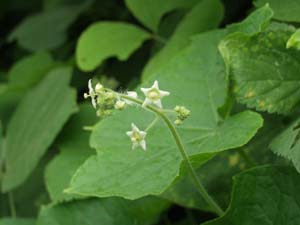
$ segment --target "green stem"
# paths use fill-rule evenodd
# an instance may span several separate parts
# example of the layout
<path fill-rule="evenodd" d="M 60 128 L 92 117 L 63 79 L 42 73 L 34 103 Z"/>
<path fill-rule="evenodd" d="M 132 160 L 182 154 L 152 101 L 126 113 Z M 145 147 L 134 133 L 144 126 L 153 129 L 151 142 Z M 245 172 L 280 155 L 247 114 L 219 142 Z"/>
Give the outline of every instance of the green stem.
<path fill-rule="evenodd" d="M 10 210 L 12 218 L 16 218 L 17 217 L 16 213 L 16 209 L 15 207 L 13 193 L 11 192 L 8 193 L 8 198 Z"/>
<path fill-rule="evenodd" d="M 171 132 L 174 139 L 179 150 L 181 154 L 194 181 L 198 191 L 204 199 L 215 212 L 220 216 L 221 216 L 225 213 L 224 212 L 221 208 L 208 193 L 198 177 L 193 167 L 189 157 L 185 149 L 181 139 L 176 129 L 173 124 L 165 114 L 159 109 L 150 105 L 147 105 L 146 108 L 153 112 L 161 117 L 168 127 Z M 138 99 L 132 98 L 126 95 L 120 94 L 121 97 L 141 105 L 144 103 L 142 101 Z"/>
<path fill-rule="evenodd" d="M 241 149 L 237 151 L 239 152 L 239 153 L 244 160 L 250 167 L 254 167 L 258 165 L 249 157 L 249 155 L 244 151 L 246 150 Z"/>

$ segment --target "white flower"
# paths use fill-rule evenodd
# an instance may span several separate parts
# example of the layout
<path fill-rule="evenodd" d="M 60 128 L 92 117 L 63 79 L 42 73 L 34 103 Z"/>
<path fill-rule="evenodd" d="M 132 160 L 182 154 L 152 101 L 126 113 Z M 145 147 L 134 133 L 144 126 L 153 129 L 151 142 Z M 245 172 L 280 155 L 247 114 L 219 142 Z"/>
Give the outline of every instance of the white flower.
<path fill-rule="evenodd" d="M 114 109 L 120 110 L 124 109 L 126 105 L 126 102 L 121 100 L 117 100 L 114 106 L 116 108 Z"/>
<path fill-rule="evenodd" d="M 131 123 L 132 130 L 125 133 L 130 137 L 132 144 L 132 149 L 134 149 L 138 147 L 139 146 L 141 146 L 142 149 L 146 151 L 146 144 L 145 137 L 147 133 L 144 131 L 140 131 L 135 124 Z"/>
<path fill-rule="evenodd" d="M 142 105 L 144 107 L 150 104 L 153 104 L 159 107 L 160 108 L 162 108 L 161 99 L 164 97 L 169 95 L 170 94 L 169 92 L 160 90 L 158 85 L 158 81 L 156 80 L 152 86 L 153 87 L 147 88 L 141 88 L 141 90 L 144 94 L 146 97 Z"/>
<path fill-rule="evenodd" d="M 127 91 L 127 96 L 131 97 L 132 98 L 137 99 L 138 97 L 137 93 L 133 91 Z M 129 105 L 132 105 L 133 103 L 133 102 L 127 99 L 124 99 L 125 103 Z"/>
<path fill-rule="evenodd" d="M 84 98 L 86 98 L 90 97 L 91 99 L 92 104 L 95 109 L 97 105 L 97 101 L 96 101 L 98 94 L 101 90 L 104 87 L 99 83 L 97 83 L 95 87 L 95 90 L 92 85 L 92 81 L 93 80 L 89 79 L 88 84 L 89 93 L 84 93 Z"/>

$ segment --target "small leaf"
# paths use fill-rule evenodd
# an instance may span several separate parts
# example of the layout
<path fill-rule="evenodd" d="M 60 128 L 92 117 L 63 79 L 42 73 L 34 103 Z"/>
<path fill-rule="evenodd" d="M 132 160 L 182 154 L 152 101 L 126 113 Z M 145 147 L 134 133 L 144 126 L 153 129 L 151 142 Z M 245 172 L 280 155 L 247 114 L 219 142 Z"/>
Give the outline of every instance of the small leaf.
<path fill-rule="evenodd" d="M 17 41 L 19 45 L 29 51 L 50 50 L 57 48 L 65 42 L 67 38 L 67 34 L 66 32 L 68 28 L 85 9 L 89 6 L 90 2 L 88 1 L 84 3 L 79 5 L 75 5 L 65 6 L 30 16 L 26 17 L 12 32 L 9 37 L 9 41 Z"/>
<path fill-rule="evenodd" d="M 2 190 L 7 191 L 16 187 L 23 183 L 35 167 L 60 130 L 71 114 L 77 110 L 76 103 L 76 93 L 68 85 L 71 78 L 71 68 L 60 68 L 51 71 L 36 88 L 32 89 L 22 100 L 11 119 L 7 129 L 6 146 L 6 171 L 2 185 Z"/>
<path fill-rule="evenodd" d="M 154 31 L 157 31 L 159 23 L 163 15 L 167 13 L 168 12 L 175 10 L 179 8 L 189 8 L 193 6 L 198 1 L 194 0 L 166 0 L 162 1 L 158 0 L 126 0 L 126 4 L 127 6 L 136 18 L 141 21 L 144 25 Z"/>
<path fill-rule="evenodd" d="M 81 70 L 85 71 L 89 71 L 93 70 L 102 63 L 102 61 L 109 57 L 116 56 L 120 60 L 126 60 L 130 55 L 133 52 L 147 39 L 150 38 L 150 34 L 143 30 L 133 25 L 119 22 L 98 22 L 89 26 L 81 35 L 78 41 L 76 49 L 76 60 L 78 65 Z"/>
<path fill-rule="evenodd" d="M 224 216 L 209 222 L 202 224 L 205 225 L 240 225 L 242 220 L 242 224 L 253 225 L 267 225 L 271 224 L 282 225 L 297 225 L 300 223 L 299 196 L 297 191 L 300 187 L 300 175 L 295 172 L 291 167 L 286 167 L 264 166 L 266 167 L 258 167 L 242 173 L 234 177 L 234 186 L 232 196 L 231 203 Z"/>
<path fill-rule="evenodd" d="M 164 66 L 181 50 L 188 45 L 191 41 L 191 36 L 214 28 L 217 28 L 222 19 L 223 15 L 223 6 L 219 0 L 203 0 L 194 6 L 185 16 L 179 24 L 171 37 L 167 42 L 163 49 L 158 52 L 148 63 L 145 67 L 142 76 L 144 81 L 148 78 L 154 73 Z"/>
<path fill-rule="evenodd" d="M 72 195 L 64 193 L 64 191 L 69 185 L 71 179 L 74 174 L 80 165 L 83 164 L 86 159 L 95 152 L 89 147 L 89 141 L 90 131 L 84 131 L 82 127 L 95 123 L 96 119 L 96 115 L 94 110 L 89 104 L 80 105 L 80 111 L 73 116 L 64 128 L 60 135 L 58 139 L 58 144 L 61 151 L 51 162 L 47 165 L 45 173 L 46 186 L 48 190 L 50 196 L 53 202 L 69 201 L 75 198 L 81 198 L 77 195 Z"/>
<path fill-rule="evenodd" d="M 300 29 L 299 29 L 293 34 L 292 34 L 287 43 L 286 47 L 289 48 L 294 48 L 298 50 L 300 50 Z"/>
<path fill-rule="evenodd" d="M 237 33 L 230 35 L 221 42 L 220 49 L 228 68 L 229 73 L 233 78 L 235 82 L 234 91 L 239 102 L 247 105 L 248 107 L 263 111 L 282 113 L 289 113 L 300 100 L 299 90 L 300 84 L 299 72 L 300 70 L 300 53 L 293 49 L 286 49 L 286 43 L 291 34 L 292 27 L 283 26 L 281 28 L 273 26 L 266 31 L 253 36 L 248 36 L 241 33 Z"/>
<path fill-rule="evenodd" d="M 291 22 L 300 22 L 300 13 L 299 15 L 300 6 L 299 1 L 291 0 L 283 0 L 285 1 L 279 0 L 254 0 L 254 4 L 256 7 L 260 7 L 263 6 L 268 3 L 274 12 L 274 18 L 278 20 L 286 21 Z"/>
<path fill-rule="evenodd" d="M 227 94 L 227 87 L 225 66 L 216 46 L 226 32 L 220 31 L 215 31 L 200 35 L 194 39 L 193 43 L 178 55 L 152 78 L 159 80 L 162 89 L 170 91 L 171 95 L 165 98 L 163 103 L 166 108 L 172 108 L 176 105 L 184 105 L 193 112 L 190 117 L 178 130 L 189 155 L 195 157 L 198 161 L 202 161 L 201 155 L 207 159 L 207 153 L 211 154 L 245 145 L 262 125 L 262 118 L 256 113 L 247 111 L 235 115 L 224 121 L 218 116 L 218 108 L 224 104 Z M 82 165 L 72 179 L 69 192 L 90 196 L 106 197 L 111 196 L 120 196 L 131 199 L 151 194 L 161 194 L 174 180 L 178 176 L 182 159 L 168 128 L 162 121 L 154 125 L 147 133 L 147 151 L 131 151 L 131 143 L 126 134 L 132 122 L 143 130 L 153 121 L 154 115 L 138 107 L 131 107 L 119 113 L 98 123 L 93 130 L 91 140 L 91 146 L 97 150 L 98 154 L 93 156 Z M 141 85 L 146 88 L 152 84 L 153 79 Z"/>
<path fill-rule="evenodd" d="M 128 225 L 148 225 L 153 224 L 158 220 L 160 213 L 169 206 L 165 201 L 153 198 L 154 197 L 147 197 L 149 198 L 140 199 L 136 201 L 130 201 L 119 198 L 93 199 L 78 201 L 52 206 L 42 208 L 38 217 L 37 225 L 94 225 L 98 224 L 105 225 L 113 225 L 117 224 Z"/>
<path fill-rule="evenodd" d="M 273 152 L 288 159 L 292 161 L 295 167 L 300 174 L 300 141 L 299 143 L 300 136 L 300 132 L 299 127 L 300 123 L 300 119 L 298 119 L 290 125 L 287 129 L 282 132 L 276 137 L 274 138 L 270 144 L 270 147 Z"/>
<path fill-rule="evenodd" d="M 0 225 L 35 225 L 35 221 L 34 219 L 30 219 L 14 218 L 1 218 L 0 221 Z"/>

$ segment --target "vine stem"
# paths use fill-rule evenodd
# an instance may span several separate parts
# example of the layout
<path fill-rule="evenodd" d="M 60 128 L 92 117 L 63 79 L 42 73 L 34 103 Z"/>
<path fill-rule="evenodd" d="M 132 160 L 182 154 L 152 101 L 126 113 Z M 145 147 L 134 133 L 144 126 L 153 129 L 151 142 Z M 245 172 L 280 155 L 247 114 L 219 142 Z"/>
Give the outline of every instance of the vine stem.
<path fill-rule="evenodd" d="M 17 217 L 16 212 L 16 210 L 14 200 L 13 194 L 14 193 L 10 192 L 8 194 L 9 205 L 12 218 L 16 218 Z"/>
<path fill-rule="evenodd" d="M 172 135 L 181 154 L 185 162 L 186 162 L 187 168 L 191 175 L 194 181 L 198 191 L 200 194 L 213 210 L 220 216 L 221 216 L 225 213 L 224 212 L 221 208 L 208 193 L 200 180 L 197 175 L 196 172 L 193 167 L 189 157 L 185 149 L 181 139 L 175 127 L 168 117 L 163 113 L 163 111 L 157 108 L 147 104 L 146 108 L 162 118 L 162 119 L 166 124 L 171 132 Z M 118 94 L 123 98 L 129 100 L 136 103 L 140 105 L 144 104 L 141 100 L 133 98 L 123 94 Z"/>

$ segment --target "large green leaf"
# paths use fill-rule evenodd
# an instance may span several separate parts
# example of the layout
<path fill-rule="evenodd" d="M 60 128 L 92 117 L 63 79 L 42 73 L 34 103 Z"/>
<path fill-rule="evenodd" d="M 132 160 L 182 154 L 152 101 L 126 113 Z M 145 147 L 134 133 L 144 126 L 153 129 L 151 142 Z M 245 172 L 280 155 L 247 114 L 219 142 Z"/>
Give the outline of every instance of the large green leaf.
<path fill-rule="evenodd" d="M 130 201 L 119 198 L 93 199 L 72 202 L 54 206 L 43 207 L 38 217 L 37 225 L 99 225 L 97 224 L 106 225 L 113 225 L 117 224 L 128 225 L 149 225 L 155 223 L 159 217 L 160 213 L 169 205 L 167 203 L 161 200 L 149 197 L 135 201 Z"/>
<path fill-rule="evenodd" d="M 270 163 L 283 164 L 283 160 L 272 153 L 268 147 L 270 142 L 274 137 L 283 127 L 281 119 L 272 115 L 267 115 L 264 118 L 264 125 L 250 142 L 235 151 L 227 151 L 219 154 L 201 166 L 196 171 L 209 193 L 219 204 L 222 208 L 226 208 L 229 204 L 230 200 L 230 191 L 232 187 L 232 176 L 254 165 L 237 152 L 242 150 L 246 152 L 252 160 L 258 164 L 268 164 Z M 194 186 L 194 182 L 190 177 L 188 173 L 181 174 L 167 191 L 163 193 L 162 197 L 182 206 L 204 210 L 210 210 L 206 202 L 201 197 Z"/>
<path fill-rule="evenodd" d="M 256 7 L 260 7 L 268 3 L 270 6 L 274 11 L 274 18 L 279 20 L 291 22 L 300 22 L 300 16 L 299 12 L 300 8 L 300 2 L 297 0 L 283 0 L 285 1 L 279 0 L 254 0 L 254 4 Z"/>
<path fill-rule="evenodd" d="M 35 224 L 35 220 L 34 219 L 30 219 L 14 218 L 1 218 L 0 221 L 0 225 L 33 225 Z"/>
<path fill-rule="evenodd" d="M 262 119 L 258 114 L 248 111 L 235 115 L 223 121 L 218 114 L 218 108 L 224 104 L 227 93 L 227 86 L 224 62 L 218 52 L 217 45 L 219 41 L 224 35 L 224 31 L 217 31 L 200 35 L 194 39 L 193 44 L 182 52 L 169 64 L 153 77 L 160 81 L 161 88 L 171 92 L 171 96 L 165 98 L 163 103 L 166 108 L 172 108 L 177 104 L 187 106 L 193 114 L 178 130 L 188 153 L 192 157 L 194 162 L 201 161 L 201 155 L 209 153 L 213 154 L 217 152 L 241 146 L 245 144 L 256 132 L 262 124 Z M 93 131 L 91 139 L 91 146 L 97 149 L 98 155 L 87 160 L 74 176 L 71 182 L 70 192 L 101 197 L 114 195 L 132 199 L 151 194 L 160 194 L 171 184 L 178 175 L 182 159 L 169 130 L 162 121 L 153 126 L 147 135 L 147 151 L 131 151 L 131 143 L 125 133 L 129 130 L 132 122 L 144 130 L 154 118 L 152 114 L 140 108 L 132 107 L 98 123 Z M 154 80 L 152 80 L 141 85 L 148 87 Z"/>
<path fill-rule="evenodd" d="M 46 151 L 64 124 L 72 113 L 77 110 L 76 103 L 76 96 L 74 91 L 68 85 L 72 73 L 71 69 L 66 67 L 53 70 L 46 76 L 38 86 L 30 91 L 22 100 L 15 112 L 7 128 L 6 147 L 6 171 L 2 186 L 2 191 L 7 191 L 16 187 L 25 181 L 37 164 L 39 160 Z"/>
<path fill-rule="evenodd" d="M 0 121 L 0 184 L 1 182 L 1 181 L 3 173 L 4 157 L 4 142 L 3 133 L 3 129 L 2 125 L 3 127 L 1 120 Z"/>
<path fill-rule="evenodd" d="M 120 60 L 126 60 L 130 55 L 133 52 L 147 39 L 150 38 L 150 34 L 144 30 L 130 24 L 118 22 L 98 22 L 89 26 L 81 35 L 78 41 L 76 49 L 76 60 L 78 65 L 81 70 L 85 71 L 89 71 L 93 70 L 102 63 L 102 61 L 109 57 L 116 56 Z"/>
<path fill-rule="evenodd" d="M 300 186 L 300 175 L 295 172 L 294 169 L 287 167 L 281 167 L 267 166 L 265 167 L 258 167 L 247 171 L 235 177 L 231 203 L 224 216 L 218 219 L 202 224 L 209 225 L 258 225 L 268 225 L 272 224 L 281 225 L 298 225 L 300 222 L 300 197 L 298 193 Z"/>
<path fill-rule="evenodd" d="M 294 49 L 286 49 L 286 43 L 294 28 L 283 26 L 273 25 L 268 30 L 253 36 L 248 36 L 245 34 L 239 33 L 228 36 L 220 45 L 220 49 L 227 65 L 230 74 L 233 78 L 235 82 L 234 90 L 238 101 L 245 104 L 249 107 L 264 111 L 282 113 L 289 113 L 300 100 L 300 95 L 299 91 L 300 83 L 299 75 L 300 65 L 300 52 Z"/>
<path fill-rule="evenodd" d="M 79 112 L 73 116 L 64 128 L 59 137 L 58 142 L 61 152 L 48 164 L 46 168 L 45 175 L 46 185 L 52 201 L 53 202 L 67 201 L 75 198 L 79 198 L 79 196 L 75 195 L 66 194 L 63 192 L 69 185 L 71 179 L 74 174 L 79 166 L 90 156 L 95 152 L 89 148 L 89 138 L 90 132 L 83 130 L 83 127 L 95 123 L 96 117 L 94 110 L 89 104 L 82 104 L 80 108 Z"/>
<path fill-rule="evenodd" d="M 158 0 L 126 0 L 126 4 L 127 6 L 136 18 L 140 20 L 144 25 L 154 31 L 157 31 L 159 23 L 163 15 L 166 13 L 179 8 L 183 8 L 187 9 L 194 5 L 198 1 L 194 0 L 166 0 L 162 1 Z"/>
<path fill-rule="evenodd" d="M 299 131 L 300 125 L 300 119 L 298 119 L 290 125 L 287 129 L 282 132 L 276 137 L 274 138 L 270 144 L 270 147 L 273 152 L 288 159 L 292 161 L 295 167 L 300 174 L 300 141 L 299 143 L 300 135 L 300 129 Z"/>
<path fill-rule="evenodd" d="M 67 38 L 67 34 L 66 32 L 68 28 L 85 9 L 89 6 L 90 2 L 89 1 L 82 4 L 78 5 L 63 6 L 58 8 L 26 17 L 12 32 L 9 37 L 9 40 L 12 41 L 16 40 L 20 46 L 30 51 L 36 51 L 50 49 L 54 49 L 58 47 L 65 42 Z"/>
<path fill-rule="evenodd" d="M 170 61 L 178 52 L 189 44 L 192 35 L 206 31 L 213 28 L 217 27 L 222 19 L 223 15 L 223 7 L 219 0 L 203 0 L 192 8 L 186 15 L 179 24 L 171 37 L 167 42 L 162 50 L 157 53 L 148 63 L 144 69 L 142 76 L 144 80 L 148 78 L 152 74 L 156 72 Z"/>
<path fill-rule="evenodd" d="M 13 66 L 10 70 L 8 76 L 9 80 L 9 84 L 13 86 L 13 87 L 22 88 L 27 88 L 32 86 L 39 82 L 42 77 L 49 71 L 51 67 L 53 67 L 54 62 L 50 54 L 46 52 L 41 52 L 26 57 L 20 60 L 16 63 Z"/>

